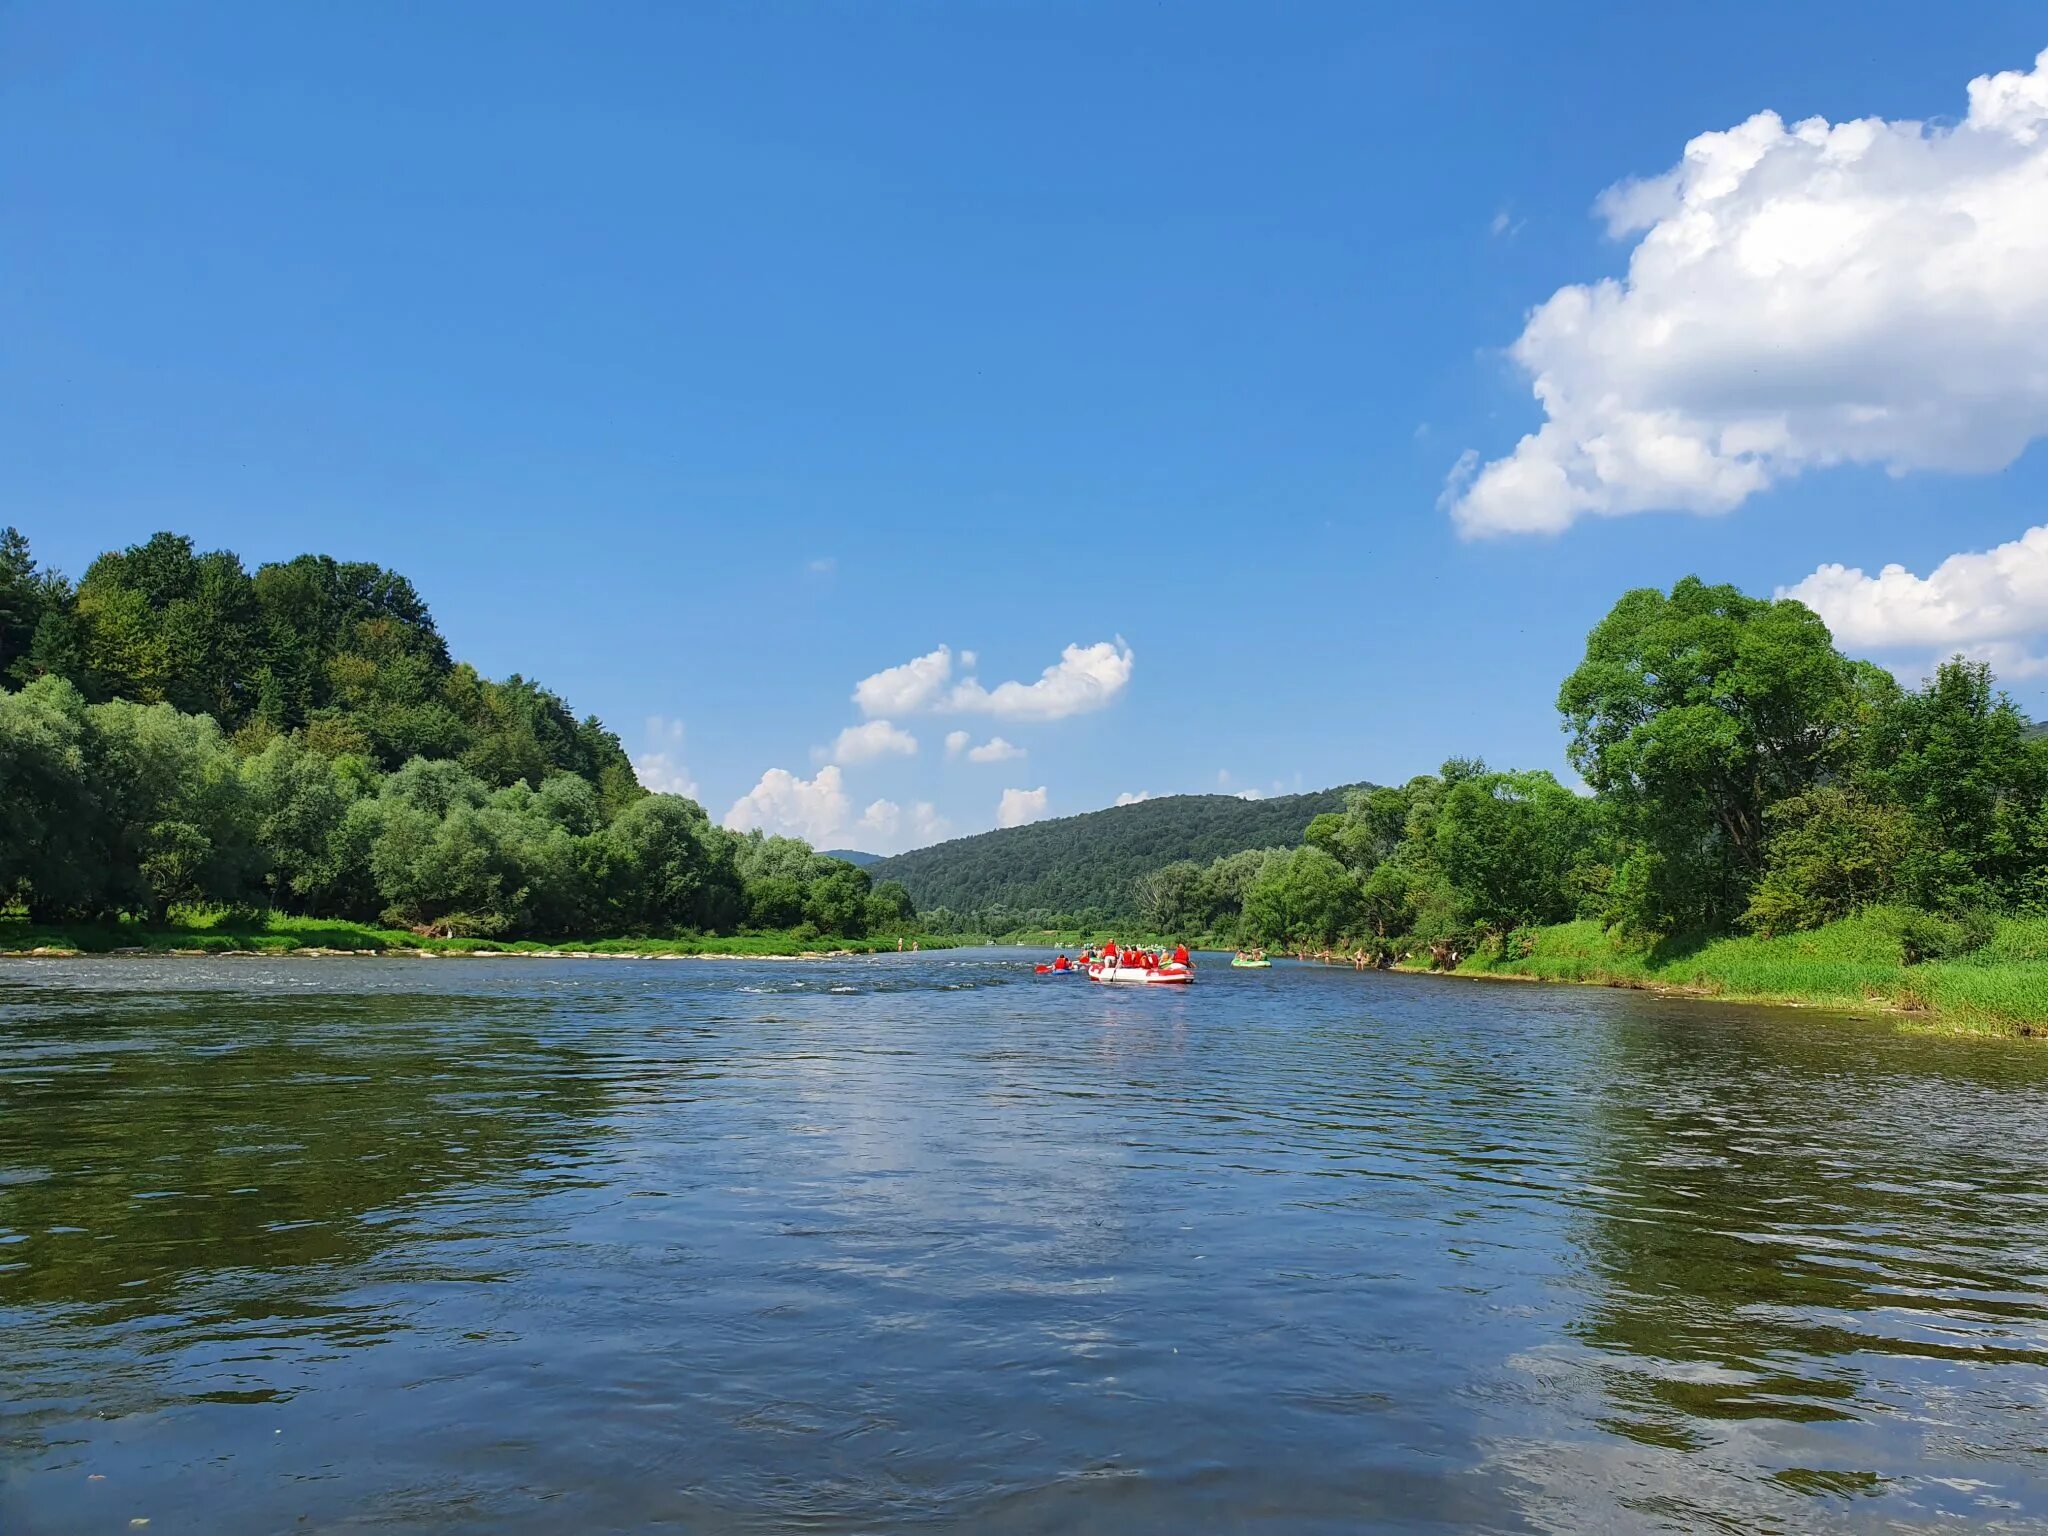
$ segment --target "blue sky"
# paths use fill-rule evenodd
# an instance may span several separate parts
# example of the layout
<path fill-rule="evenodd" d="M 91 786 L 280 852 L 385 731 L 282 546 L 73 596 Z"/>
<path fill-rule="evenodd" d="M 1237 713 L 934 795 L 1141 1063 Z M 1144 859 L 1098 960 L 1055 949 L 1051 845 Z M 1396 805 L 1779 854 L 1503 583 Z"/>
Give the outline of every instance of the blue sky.
<path fill-rule="evenodd" d="M 1812 580 L 1863 649 L 1911 672 L 1950 648 L 1998 656 L 2021 703 L 2048 715 L 2048 549 L 2014 543 L 2048 517 L 2041 231 L 2048 226 L 2027 75 L 2048 34 L 2037 5 L 1370 8 L 1352 5 L 520 6 L 13 6 L 0 16 L 0 509 L 61 569 L 169 526 L 258 562 L 312 549 L 393 565 L 420 585 L 460 657 L 544 679 L 723 817 L 889 848 L 1018 816 L 1075 813 L 1129 794 L 1400 780 L 1455 753 L 1563 770 L 1553 697 L 1589 629 L 1621 590 L 1694 572 L 1763 593 Z M 1690 141 L 1771 109 L 1796 120 L 1880 118 L 1900 148 L 1786 136 L 1738 156 L 1742 190 L 1658 183 L 1617 235 L 1595 205 L 1610 185 L 1670 172 Z M 1599 326 L 1561 321 L 1517 355 L 1525 323 L 1562 288 L 1613 279 L 1702 210 L 1723 244 L 1681 271 L 1632 279 Z M 864 709 L 855 685 L 945 646 L 948 678 Z M 1534 378 L 1554 381 L 1556 441 L 1516 451 L 1546 420 Z M 1918 249 L 1971 210 L 1987 234 Z M 824 776 L 840 731 L 883 719 Z M 2014 73 L 1973 108 L 1968 81 Z M 994 736 L 1025 755 L 972 761 Z"/>

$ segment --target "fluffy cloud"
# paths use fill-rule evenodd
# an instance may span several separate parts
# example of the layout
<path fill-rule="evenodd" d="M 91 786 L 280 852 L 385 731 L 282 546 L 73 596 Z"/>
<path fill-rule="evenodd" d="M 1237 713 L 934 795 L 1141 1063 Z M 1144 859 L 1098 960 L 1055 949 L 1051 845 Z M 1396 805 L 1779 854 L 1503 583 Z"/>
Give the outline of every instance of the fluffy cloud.
<path fill-rule="evenodd" d="M 2048 50 L 2032 69 L 1972 80 L 1967 117 L 1953 127 L 1877 119 L 1785 123 L 1773 112 L 1695 139 L 1667 174 L 1610 188 L 1599 205 L 1615 237 L 1638 236 L 1624 278 L 1562 288 L 1533 312 L 1510 354 L 1530 378 L 1547 420 L 1508 456 L 1483 465 L 1469 452 L 1454 471 L 1444 499 L 1465 535 L 1562 530 L 1582 515 L 1619 515 L 1659 509 L 1718 514 L 1801 469 L 1844 463 L 1980 472 L 2003 468 L 2048 423 L 2048 135 Z"/>
<path fill-rule="evenodd" d="M 971 734 L 964 729 L 949 732 L 944 740 L 948 758 L 959 756 L 968 746 L 971 740 Z"/>
<path fill-rule="evenodd" d="M 858 831 L 886 841 L 893 841 L 902 823 L 902 808 L 894 802 L 884 799 L 877 799 L 866 808 L 858 824 Z"/>
<path fill-rule="evenodd" d="M 841 771 L 835 764 L 821 768 L 814 779 L 805 780 L 779 767 L 767 770 L 753 789 L 736 801 L 724 819 L 724 826 L 737 831 L 759 829 L 767 833 L 801 837 L 817 846 L 830 846 L 840 841 L 850 819 L 851 805 L 843 786 Z"/>
<path fill-rule="evenodd" d="M 965 754 L 969 761 L 980 764 L 993 763 L 1020 759 L 1027 755 L 1025 749 L 1009 742 L 999 735 L 991 738 L 988 742 L 970 749 Z"/>
<path fill-rule="evenodd" d="M 1042 786 L 1031 790 L 1016 788 L 1005 789 L 999 801 L 996 816 L 998 827 L 1006 828 L 1019 826 L 1043 818 L 1047 810 L 1048 790 Z"/>
<path fill-rule="evenodd" d="M 1802 600 L 1826 621 L 1840 643 L 1856 649 L 1927 648 L 1944 653 L 1962 650 L 1991 661 L 2003 676 L 2034 676 L 2048 668 L 2015 643 L 2048 630 L 2048 526 L 2040 526 L 1988 551 L 1952 554 L 1922 578 L 1899 564 L 1887 564 L 1875 575 L 1839 564 L 1824 565 L 1777 595 Z"/>
<path fill-rule="evenodd" d="M 920 846 L 943 839 L 951 830 L 950 823 L 938 813 L 936 807 L 930 802 L 918 802 L 912 807 L 911 820 L 911 846 Z"/>
<path fill-rule="evenodd" d="M 1150 791 L 1129 792 L 1129 791 L 1119 793 L 1114 802 L 1116 806 L 1125 806 L 1143 802 L 1153 798 Z"/>
<path fill-rule="evenodd" d="M 685 732 L 682 720 L 651 716 L 645 722 L 645 736 L 648 746 L 630 759 L 639 784 L 653 793 L 680 795 L 695 799 L 700 791 L 682 761 Z"/>
<path fill-rule="evenodd" d="M 871 717 L 913 713 L 932 708 L 939 700 L 951 678 L 953 659 L 950 647 L 942 645 L 933 651 L 903 664 L 873 674 L 858 683 L 852 697 L 863 713 Z"/>
<path fill-rule="evenodd" d="M 1061 660 L 1045 669 L 1038 680 L 1029 684 L 1009 680 L 987 690 L 973 678 L 966 678 L 948 694 L 947 707 L 960 712 L 985 713 L 1008 719 L 1051 720 L 1102 709 L 1119 696 L 1130 680 L 1134 659 L 1130 647 L 1120 639 L 1086 646 L 1069 645 L 1063 649 Z"/>
<path fill-rule="evenodd" d="M 857 684 L 852 698 L 866 716 L 875 717 L 921 712 L 977 713 L 1008 719 L 1051 720 L 1101 709 L 1115 700 L 1129 683 L 1135 659 L 1128 645 L 1120 639 L 1086 645 L 1067 645 L 1059 661 L 1046 668 L 1035 682 L 1005 681 L 990 689 L 970 675 L 953 682 L 954 653 L 945 645 L 912 660 L 869 676 Z M 960 652 L 962 666 L 973 665 L 974 652 Z"/>
<path fill-rule="evenodd" d="M 864 724 L 843 729 L 829 749 L 820 749 L 822 759 L 841 765 L 854 765 L 872 761 L 888 755 L 915 755 L 919 746 L 915 738 L 886 719 L 875 719 Z"/>

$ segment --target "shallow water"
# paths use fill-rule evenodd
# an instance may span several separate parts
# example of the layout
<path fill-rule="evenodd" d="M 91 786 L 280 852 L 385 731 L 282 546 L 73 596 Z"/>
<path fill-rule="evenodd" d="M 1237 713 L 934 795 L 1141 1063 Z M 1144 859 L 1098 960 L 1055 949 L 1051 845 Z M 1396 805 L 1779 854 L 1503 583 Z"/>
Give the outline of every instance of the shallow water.
<path fill-rule="evenodd" d="M 0 973 L 0 1530 L 199 1532 L 1750 1530 L 2048 1529 L 2048 1054 L 2026 1044 L 1927 1040 L 1875 1023 L 1582 989 L 1492 986 L 1285 966 L 1237 974 L 1212 961 L 1193 990 L 1114 990 L 1033 975 L 1018 950 L 813 963 L 334 960 L 22 962 Z"/>

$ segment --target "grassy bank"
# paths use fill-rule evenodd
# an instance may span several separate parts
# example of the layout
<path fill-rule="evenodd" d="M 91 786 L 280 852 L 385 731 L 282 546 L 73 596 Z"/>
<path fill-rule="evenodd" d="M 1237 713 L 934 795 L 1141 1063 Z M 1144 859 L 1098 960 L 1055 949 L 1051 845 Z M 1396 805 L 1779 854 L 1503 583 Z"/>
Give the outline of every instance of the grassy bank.
<path fill-rule="evenodd" d="M 831 953 L 869 953 L 896 950 L 897 935 L 855 939 L 819 935 L 804 929 L 719 936 L 620 937 L 546 941 L 423 937 L 407 931 L 344 921 L 257 914 L 174 913 L 171 921 L 159 925 L 131 921 L 97 924 L 38 925 L 21 916 L 0 917 L 0 953 L 18 955 L 41 951 L 105 954 L 118 952 L 283 954 L 292 952 L 465 955 L 512 954 L 583 954 L 669 956 L 787 957 Z M 960 939 L 919 935 L 915 941 L 925 949 L 953 947 Z"/>
<path fill-rule="evenodd" d="M 1457 974 L 1672 989 L 1732 999 L 1895 1011 L 1932 1026 L 1965 1032 L 2048 1033 L 2048 919 L 2009 919 L 1999 922 L 1988 943 L 1965 956 L 1903 964 L 1900 913 L 1879 909 L 1813 931 L 1770 938 L 1724 937 L 1702 942 L 1666 940 L 1652 944 L 1631 940 L 1589 921 L 1532 930 L 1533 948 L 1524 956 L 1482 953 L 1460 963 Z M 1427 958 L 1407 966 L 1422 969 Z"/>

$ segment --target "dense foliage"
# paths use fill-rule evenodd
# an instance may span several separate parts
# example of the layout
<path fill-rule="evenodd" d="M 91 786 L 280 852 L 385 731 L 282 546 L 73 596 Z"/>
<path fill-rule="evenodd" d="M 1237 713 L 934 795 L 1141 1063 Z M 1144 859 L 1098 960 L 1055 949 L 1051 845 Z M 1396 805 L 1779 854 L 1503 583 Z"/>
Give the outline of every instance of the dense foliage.
<path fill-rule="evenodd" d="M 1204 861 L 1239 851 L 1296 841 L 1316 814 L 1343 808 L 1345 790 L 1251 800 L 1225 795 L 1172 796 L 963 838 L 878 861 L 868 867 L 876 879 L 900 881 L 932 923 L 951 921 L 975 931 L 1002 932 L 1027 924 L 1100 925 L 1139 917 L 1139 880 L 1178 859 Z"/>
<path fill-rule="evenodd" d="M 558 696 L 518 676 L 496 683 L 453 661 L 412 584 L 384 569 L 309 555 L 248 574 L 232 553 L 195 554 L 189 540 L 167 534 L 95 561 L 77 587 L 37 569 L 25 540 L 11 528 L 0 534 L 0 674 L 20 687 L 0 695 L 0 904 L 20 903 L 43 922 L 136 915 L 161 920 L 173 904 L 263 908 L 309 916 L 379 919 L 424 933 L 554 937 L 582 934 L 729 933 L 747 925 L 848 936 L 906 926 L 915 915 L 905 892 L 795 841 L 718 829 L 692 800 L 642 791 L 618 740 L 594 717 L 577 720 Z"/>
<path fill-rule="evenodd" d="M 1992 914 L 2048 912 L 2048 742 L 1995 688 L 1988 667 L 1956 657 L 1916 690 L 1838 652 L 1820 620 L 1798 602 L 1762 600 L 1687 578 L 1669 591 L 1628 592 L 1590 635 L 1585 658 L 1559 690 L 1572 761 L 1594 793 L 1577 795 L 1544 772 L 1501 773 L 1462 759 L 1399 787 L 1356 791 L 1340 813 L 1316 817 L 1297 848 L 1264 854 L 1248 880 L 1243 862 L 1163 869 L 1145 884 L 1147 920 L 1301 949 L 1357 947 L 1385 958 L 1422 949 L 1446 961 L 1483 943 L 1528 944 L 1527 930 L 1583 917 L 1645 935 L 1708 935 L 1743 928 L 1766 935 L 1811 928 L 1878 906 L 1903 909 L 1902 942 L 1915 955 L 1946 953 L 1992 932 Z"/>

